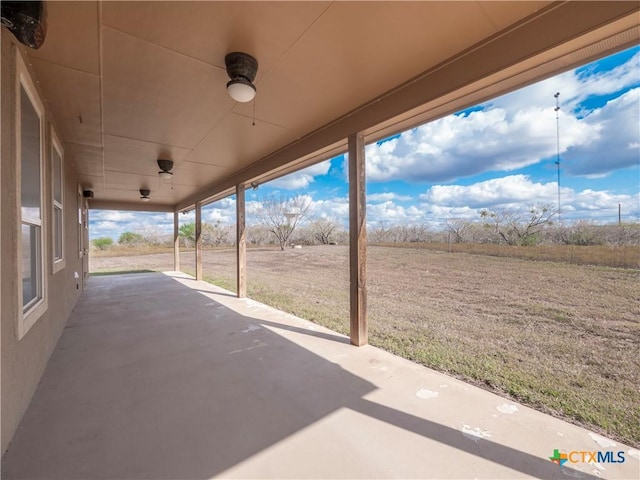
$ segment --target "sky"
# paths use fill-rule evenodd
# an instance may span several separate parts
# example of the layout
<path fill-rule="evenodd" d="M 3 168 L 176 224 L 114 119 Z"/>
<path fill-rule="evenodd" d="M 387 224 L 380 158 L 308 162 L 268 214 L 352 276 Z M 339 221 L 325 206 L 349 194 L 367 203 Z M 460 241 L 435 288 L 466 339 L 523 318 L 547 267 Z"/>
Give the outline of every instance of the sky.
<path fill-rule="evenodd" d="M 619 204 L 623 221 L 640 221 L 640 45 L 392 137 L 366 146 L 367 194 L 367 225 L 372 228 L 402 224 L 424 224 L 436 230 L 452 219 L 480 220 L 480 211 L 518 211 L 545 204 L 558 208 L 558 152 L 560 159 L 560 220 L 567 224 L 581 220 L 597 223 L 617 223 Z M 347 157 L 342 155 L 247 191 L 248 222 L 263 198 L 307 196 L 314 218 L 332 218 L 346 226 L 348 211 Z M 150 231 L 173 232 L 173 214 L 108 211 L 90 212 L 90 238 L 108 236 L 116 240 L 123 231 L 141 232 Z M 235 199 L 231 197 L 203 207 L 203 221 L 232 225 L 235 221 Z M 181 216 L 181 222 L 194 221 L 192 212 Z M 556 115 L 556 92 L 560 108 Z"/>

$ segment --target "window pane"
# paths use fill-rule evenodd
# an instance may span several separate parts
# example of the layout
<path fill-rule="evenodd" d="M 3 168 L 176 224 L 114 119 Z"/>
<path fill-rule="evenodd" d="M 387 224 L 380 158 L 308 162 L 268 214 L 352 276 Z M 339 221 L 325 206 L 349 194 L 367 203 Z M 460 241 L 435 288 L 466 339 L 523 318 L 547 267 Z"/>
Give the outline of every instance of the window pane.
<path fill-rule="evenodd" d="M 53 194 L 54 200 L 61 204 L 62 204 L 62 175 L 61 166 L 62 162 L 61 158 L 59 154 L 55 148 L 52 149 L 53 163 Z"/>
<path fill-rule="evenodd" d="M 63 229 L 62 220 L 62 211 L 59 207 L 54 207 L 54 259 L 58 260 L 62 259 L 62 227 Z"/>
<path fill-rule="evenodd" d="M 39 237 L 40 231 L 39 226 L 24 224 L 22 226 L 22 275 L 23 297 L 23 307 L 40 297 L 40 278 L 38 266 L 39 264 Z"/>
<path fill-rule="evenodd" d="M 21 86 L 21 199 L 22 213 L 23 217 L 28 216 L 35 218 L 41 218 L 40 171 L 40 120 L 36 111 L 25 91 Z"/>
<path fill-rule="evenodd" d="M 78 191 L 77 200 L 78 213 L 78 217 L 77 244 L 78 246 L 79 258 L 82 258 L 83 254 L 83 240 L 82 217 L 82 203 L 83 199 L 82 195 L 80 191 Z"/>

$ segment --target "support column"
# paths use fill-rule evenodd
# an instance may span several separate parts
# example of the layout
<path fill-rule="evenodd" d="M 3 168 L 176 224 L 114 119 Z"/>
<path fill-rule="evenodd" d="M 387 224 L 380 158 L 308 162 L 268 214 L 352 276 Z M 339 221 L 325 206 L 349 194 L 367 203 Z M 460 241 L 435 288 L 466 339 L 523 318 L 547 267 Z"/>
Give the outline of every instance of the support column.
<path fill-rule="evenodd" d="M 353 345 L 360 346 L 368 344 L 367 317 L 366 268 L 366 250 L 367 246 L 366 229 L 366 186 L 364 137 L 360 134 L 353 134 L 348 139 L 349 163 L 349 226 L 350 248 L 350 338 Z"/>
<path fill-rule="evenodd" d="M 195 253 L 196 257 L 195 261 L 196 275 L 196 280 L 203 280 L 202 269 L 202 227 L 201 216 L 202 204 L 199 202 L 197 202 L 195 208 Z"/>
<path fill-rule="evenodd" d="M 237 259 L 237 297 L 242 298 L 246 297 L 246 251 L 245 214 L 245 189 L 244 185 L 236 185 L 236 217 L 237 235 L 236 239 Z"/>
<path fill-rule="evenodd" d="M 175 210 L 174 215 L 174 229 L 173 233 L 174 237 L 174 271 L 180 271 L 179 243 L 179 212 Z"/>

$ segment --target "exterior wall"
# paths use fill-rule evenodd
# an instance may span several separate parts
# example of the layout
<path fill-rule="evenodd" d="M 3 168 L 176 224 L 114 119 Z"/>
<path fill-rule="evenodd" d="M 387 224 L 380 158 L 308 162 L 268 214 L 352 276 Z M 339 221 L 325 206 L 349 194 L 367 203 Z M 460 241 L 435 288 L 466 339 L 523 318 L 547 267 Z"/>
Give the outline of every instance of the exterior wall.
<path fill-rule="evenodd" d="M 21 276 L 18 247 L 20 223 L 19 212 L 19 200 L 16 189 L 17 176 L 16 169 L 16 56 L 18 52 L 14 47 L 18 44 L 6 28 L 1 28 L 1 74 L 0 91 L 1 103 L 0 230 L 0 248 L 1 378 L 1 453 L 6 450 L 19 423 L 30 402 L 52 352 L 77 301 L 83 285 L 82 261 L 78 249 L 78 214 L 77 183 L 71 168 L 71 159 L 64 157 L 64 248 L 65 266 L 54 275 L 51 262 L 53 242 L 51 228 L 52 222 L 51 149 L 50 128 L 54 121 L 45 101 L 45 134 L 44 138 L 45 164 L 44 170 L 43 239 L 46 254 L 44 265 L 47 301 L 47 309 L 21 340 L 18 334 L 18 324 L 23 304 L 18 297 L 18 286 Z M 27 58 L 23 57 L 37 89 L 37 80 Z M 74 272 L 78 272 L 79 280 L 74 279 Z"/>

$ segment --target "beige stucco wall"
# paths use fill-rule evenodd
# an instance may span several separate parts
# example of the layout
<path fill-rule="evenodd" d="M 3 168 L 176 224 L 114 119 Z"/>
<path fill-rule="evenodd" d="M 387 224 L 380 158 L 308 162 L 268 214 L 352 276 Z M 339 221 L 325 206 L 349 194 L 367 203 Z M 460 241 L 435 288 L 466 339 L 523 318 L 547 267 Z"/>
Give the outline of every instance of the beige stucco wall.
<path fill-rule="evenodd" d="M 50 260 L 52 251 L 51 222 L 52 211 L 51 200 L 51 175 L 49 126 L 55 123 L 45 102 L 46 116 L 45 155 L 45 214 L 43 230 L 43 239 L 49 255 L 45 267 L 47 286 L 48 308 L 21 340 L 18 340 L 18 321 L 21 303 L 18 297 L 18 283 L 20 276 L 17 248 L 19 222 L 16 189 L 16 138 L 15 118 L 16 84 L 15 39 L 5 28 L 1 28 L 1 81 L 0 85 L 1 105 L 0 230 L 0 256 L 1 372 L 1 453 L 6 450 L 23 414 L 26 410 L 48 361 L 82 289 L 82 278 L 77 288 L 74 271 L 82 277 L 82 262 L 78 254 L 78 243 L 77 214 L 78 210 L 77 183 L 72 172 L 70 159 L 65 156 L 64 216 L 65 268 L 53 274 Z M 34 82 L 37 87 L 37 79 L 26 60 Z"/>

